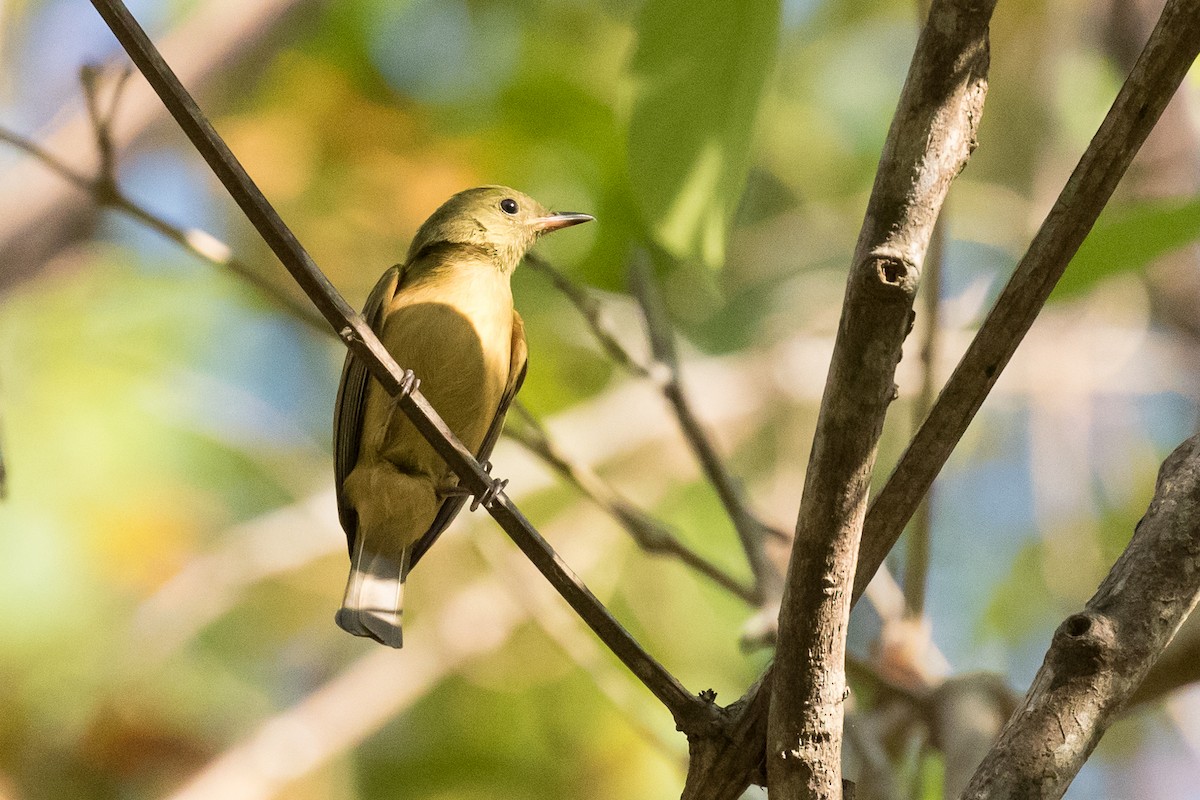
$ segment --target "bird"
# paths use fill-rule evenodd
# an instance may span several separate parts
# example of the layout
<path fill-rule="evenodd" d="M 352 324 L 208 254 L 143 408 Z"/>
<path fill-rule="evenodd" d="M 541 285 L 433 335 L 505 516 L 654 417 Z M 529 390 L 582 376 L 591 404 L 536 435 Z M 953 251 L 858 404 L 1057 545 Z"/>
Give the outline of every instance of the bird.
<path fill-rule="evenodd" d="M 591 215 L 573 212 L 553 213 L 522 192 L 492 184 L 461 191 L 442 204 L 418 229 L 403 263 L 386 270 L 370 294 L 362 312 L 366 322 L 398 364 L 418 381 L 421 392 L 458 438 L 485 465 L 502 427 L 507 409 L 523 381 L 528 363 L 524 324 L 513 303 L 510 276 L 540 235 L 593 220 Z M 458 513 L 468 493 L 458 485 L 456 476 L 352 351 L 344 363 L 334 411 L 335 482 L 339 519 L 346 534 L 351 563 L 345 594 L 334 620 L 341 629 L 395 648 L 402 647 L 403 588 L 414 556 L 424 552 Z"/>

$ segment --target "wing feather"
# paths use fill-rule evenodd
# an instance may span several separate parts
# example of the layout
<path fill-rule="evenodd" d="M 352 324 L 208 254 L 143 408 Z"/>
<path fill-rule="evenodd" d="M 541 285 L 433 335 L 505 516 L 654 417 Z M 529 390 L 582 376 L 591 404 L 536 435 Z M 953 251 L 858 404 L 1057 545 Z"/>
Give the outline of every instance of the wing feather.
<path fill-rule="evenodd" d="M 344 482 L 358 459 L 370 372 L 363 362 L 348 351 L 344 364 L 335 405 L 334 424 L 335 490 L 337 499 L 339 519 L 346 534 L 349 548 L 352 554 L 357 530 L 357 515 L 341 495 Z M 370 329 L 377 333 L 381 330 L 383 306 L 395 295 L 402 268 L 397 264 L 385 272 L 370 293 L 363 309 L 363 316 Z"/>

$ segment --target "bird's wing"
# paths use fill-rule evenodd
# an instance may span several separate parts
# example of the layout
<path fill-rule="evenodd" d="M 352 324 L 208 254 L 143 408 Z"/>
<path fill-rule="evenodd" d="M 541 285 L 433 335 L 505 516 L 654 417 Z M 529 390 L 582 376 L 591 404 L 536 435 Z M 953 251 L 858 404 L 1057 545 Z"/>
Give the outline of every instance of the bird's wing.
<path fill-rule="evenodd" d="M 335 405 L 334 424 L 335 490 L 337 499 L 339 519 L 346 534 L 350 551 L 352 554 L 357 528 L 357 514 L 343 499 L 342 488 L 345 480 L 354 467 L 358 457 L 370 373 L 365 364 L 348 351 L 344 364 Z M 386 271 L 370 293 L 363 310 L 363 316 L 368 326 L 376 333 L 380 332 L 385 304 L 394 296 L 400 280 L 401 268 L 398 264 Z"/>
<path fill-rule="evenodd" d="M 495 414 L 476 455 L 477 460 L 482 463 L 488 460 L 503 428 L 507 410 L 522 384 L 527 371 L 528 353 L 523 320 L 514 308 L 510 357 L 510 371 L 505 389 L 501 397 Z M 409 571 L 415 565 L 457 515 L 468 498 L 464 496 L 454 495 L 445 500 L 429 530 L 415 543 L 410 556 Z"/>

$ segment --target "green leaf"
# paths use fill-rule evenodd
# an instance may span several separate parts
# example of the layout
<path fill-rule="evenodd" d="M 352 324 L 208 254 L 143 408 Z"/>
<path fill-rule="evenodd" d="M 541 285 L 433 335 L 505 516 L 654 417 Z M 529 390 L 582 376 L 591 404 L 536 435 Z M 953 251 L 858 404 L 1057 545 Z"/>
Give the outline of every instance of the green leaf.
<path fill-rule="evenodd" d="M 1055 289 L 1052 298 L 1057 300 L 1080 295 L 1103 279 L 1119 273 L 1138 271 L 1157 258 L 1200 238 L 1200 198 L 1185 200 L 1174 198 L 1140 203 L 1104 213 L 1083 244 Z"/>
<path fill-rule="evenodd" d="M 780 9 L 779 0 L 747 0 L 737 3 L 695 3 L 682 0 L 648 0 L 637 21 L 638 43 L 629 71 L 634 91 L 628 129 L 628 159 L 634 195 L 653 238 L 673 256 L 718 268 L 724 260 L 728 228 L 739 203 L 749 169 L 752 133 L 765 82 L 776 55 Z"/>

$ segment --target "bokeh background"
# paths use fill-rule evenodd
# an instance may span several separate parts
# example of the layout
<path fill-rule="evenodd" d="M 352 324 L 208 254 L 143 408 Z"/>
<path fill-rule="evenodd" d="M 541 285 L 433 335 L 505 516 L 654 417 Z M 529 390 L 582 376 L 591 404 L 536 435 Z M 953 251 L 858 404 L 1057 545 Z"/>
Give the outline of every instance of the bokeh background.
<path fill-rule="evenodd" d="M 0 142 L 0 439 L 6 487 L 0 519 L 0 798 L 633 798 L 674 796 L 681 786 L 687 748 L 664 710 L 600 647 L 484 514 L 463 515 L 409 582 L 406 650 L 392 653 L 334 627 L 347 561 L 333 506 L 329 423 L 343 349 L 242 281 L 88 197 L 18 149 Z M 423 219 L 453 191 L 483 183 L 513 184 L 554 208 L 594 212 L 599 222 L 545 240 L 539 252 L 598 296 L 617 335 L 636 354 L 646 349 L 636 308 L 624 292 L 631 248 L 649 245 L 685 357 L 685 378 L 697 408 L 762 517 L 791 530 L 850 256 L 882 143 L 918 32 L 918 7 L 904 0 L 609 1 L 392 0 L 130 2 L 270 200 L 345 296 L 357 306 Z M 1147 506 L 1158 462 L 1197 427 L 1200 278 L 1192 241 L 1200 232 L 1200 113 L 1193 74 L 937 484 L 932 509 L 933 561 L 926 603 L 933 640 L 955 673 L 990 670 L 1023 692 L 1058 622 L 1089 597 Z M 944 380 L 1097 126 L 1154 19 L 1153 1 L 1003 0 L 994 17 L 991 86 L 976 153 L 947 202 L 935 380 Z M 748 575 L 735 535 L 655 388 L 614 366 L 545 276 L 521 269 L 513 281 L 533 354 L 521 399 L 565 452 L 673 526 L 687 542 L 737 576 Z M 513 497 L 620 619 L 693 691 L 711 687 L 730 703 L 762 672 L 770 650 L 739 645 L 756 610 L 672 560 L 645 555 L 615 523 L 511 441 L 493 458 Z M 78 76 L 85 62 L 116 71 L 125 59 L 90 5 L 76 0 L 0 0 L 0 127 L 32 138 L 88 176 L 98 161 Z M 300 296 L 137 76 L 132 77 L 112 118 L 120 187 L 164 220 L 216 236 L 267 281 Z M 1200 697 L 1185 686 L 1157 694 L 1113 728 L 1067 797 L 1200 799 Z M 878 469 L 885 478 L 920 413 L 922 312 L 899 376 Z M 915 797 L 940 797 L 938 752 L 916 745 L 902 769 Z M 878 658 L 880 618 L 865 602 L 856 614 L 851 646 L 862 659 Z"/>

